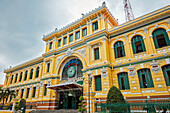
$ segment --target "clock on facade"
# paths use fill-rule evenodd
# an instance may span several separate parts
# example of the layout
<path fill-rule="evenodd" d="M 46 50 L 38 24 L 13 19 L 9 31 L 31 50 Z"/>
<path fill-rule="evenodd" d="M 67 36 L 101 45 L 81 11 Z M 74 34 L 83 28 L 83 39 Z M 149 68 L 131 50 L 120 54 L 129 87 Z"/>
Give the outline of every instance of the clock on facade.
<path fill-rule="evenodd" d="M 70 66 L 69 68 L 68 66 L 67 73 L 68 78 L 69 77 L 73 77 L 75 75 L 76 71 L 75 66 Z"/>

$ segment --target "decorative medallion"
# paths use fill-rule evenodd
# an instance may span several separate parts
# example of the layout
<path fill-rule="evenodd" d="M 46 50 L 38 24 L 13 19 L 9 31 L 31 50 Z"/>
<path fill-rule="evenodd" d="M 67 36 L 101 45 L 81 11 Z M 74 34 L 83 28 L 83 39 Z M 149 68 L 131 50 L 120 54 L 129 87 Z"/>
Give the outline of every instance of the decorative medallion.
<path fill-rule="evenodd" d="M 128 67 L 129 72 L 128 70 L 128 75 L 133 77 L 134 76 L 136 75 L 136 71 L 132 65 L 130 63 L 129 69 Z"/>
<path fill-rule="evenodd" d="M 106 78 L 108 75 L 108 74 L 107 70 L 103 67 L 102 71 L 101 69 L 102 74 L 100 74 L 104 77 L 102 78 Z"/>
<path fill-rule="evenodd" d="M 40 82 L 40 87 L 43 87 L 43 81 Z"/>
<path fill-rule="evenodd" d="M 48 82 L 48 86 L 52 85 L 51 84 L 51 79 L 49 79 Z"/>
<path fill-rule="evenodd" d="M 72 55 L 74 51 L 70 48 L 66 51 L 66 56 L 71 56 Z"/>
<path fill-rule="evenodd" d="M 153 59 L 153 62 L 149 65 L 151 65 L 151 70 L 156 73 L 158 73 L 160 69 L 160 66 L 158 65 L 159 63 L 154 61 Z"/>
<path fill-rule="evenodd" d="M 39 89 L 39 84 L 37 84 L 36 89 Z"/>
<path fill-rule="evenodd" d="M 82 49 L 78 49 L 77 52 L 81 53 L 86 59 L 86 48 L 80 48 Z"/>

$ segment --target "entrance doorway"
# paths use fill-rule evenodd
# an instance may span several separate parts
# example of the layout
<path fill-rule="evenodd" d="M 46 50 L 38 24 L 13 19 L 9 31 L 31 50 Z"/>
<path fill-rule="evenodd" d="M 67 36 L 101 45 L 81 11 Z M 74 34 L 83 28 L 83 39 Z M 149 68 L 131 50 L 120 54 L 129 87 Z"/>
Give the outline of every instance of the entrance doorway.
<path fill-rule="evenodd" d="M 76 90 L 74 91 L 64 91 L 60 92 L 59 107 L 59 109 L 78 109 L 78 104 L 80 101 L 79 102 L 79 98 L 82 94 L 82 91 L 80 90 Z"/>

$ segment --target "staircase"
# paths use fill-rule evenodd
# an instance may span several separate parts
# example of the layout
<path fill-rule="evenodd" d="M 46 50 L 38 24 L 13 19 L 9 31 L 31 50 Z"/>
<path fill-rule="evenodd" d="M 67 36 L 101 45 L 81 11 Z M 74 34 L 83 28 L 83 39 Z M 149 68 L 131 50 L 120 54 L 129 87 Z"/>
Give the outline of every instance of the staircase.
<path fill-rule="evenodd" d="M 34 110 L 28 113 L 78 113 L 78 111 L 77 110 L 73 110 L 69 109 L 71 110 L 67 109 L 68 110 L 63 109 L 61 110 Z"/>

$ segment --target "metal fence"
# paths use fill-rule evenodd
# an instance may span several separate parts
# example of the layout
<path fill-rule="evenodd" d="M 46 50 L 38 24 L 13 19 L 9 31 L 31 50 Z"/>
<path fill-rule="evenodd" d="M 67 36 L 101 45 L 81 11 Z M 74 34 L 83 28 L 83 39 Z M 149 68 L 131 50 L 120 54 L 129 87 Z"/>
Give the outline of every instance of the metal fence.
<path fill-rule="evenodd" d="M 155 112 L 161 113 L 165 113 L 170 110 L 170 101 L 161 101 L 153 102 L 149 102 L 145 101 L 147 102 L 137 103 L 121 103 L 109 104 L 103 103 L 97 104 L 96 102 L 95 106 L 95 110 L 96 112 L 105 113 L 105 112 L 112 113 L 157 113 Z"/>
<path fill-rule="evenodd" d="M 0 110 L 12 110 L 12 105 L 0 105 Z"/>
<path fill-rule="evenodd" d="M 21 113 L 25 113 L 25 110 L 28 109 L 36 109 L 38 107 L 35 105 L 21 105 L 23 106 L 18 106 L 21 112 Z M 12 104 L 10 105 L 0 105 L 0 109 L 1 111 L 6 110 L 12 110 L 13 105 Z"/>

